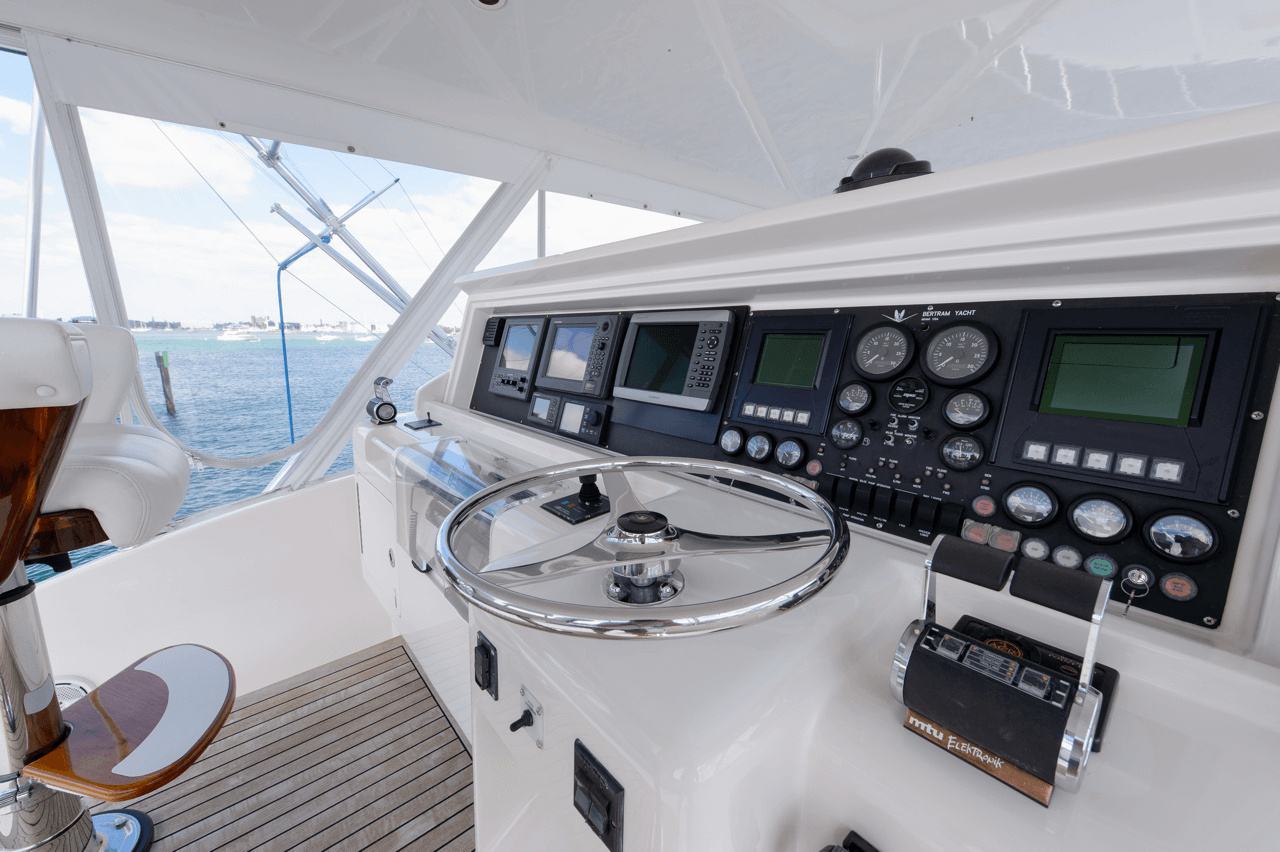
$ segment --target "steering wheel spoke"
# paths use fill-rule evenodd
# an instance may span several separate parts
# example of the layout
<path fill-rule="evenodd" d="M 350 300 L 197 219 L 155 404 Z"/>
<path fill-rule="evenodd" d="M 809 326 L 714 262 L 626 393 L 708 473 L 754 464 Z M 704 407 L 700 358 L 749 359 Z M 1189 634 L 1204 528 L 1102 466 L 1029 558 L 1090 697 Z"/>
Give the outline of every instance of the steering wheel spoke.
<path fill-rule="evenodd" d="M 828 529 L 789 533 L 738 536 L 703 533 L 689 530 L 681 530 L 673 545 L 671 556 L 687 558 L 747 554 L 759 554 L 792 551 L 805 548 L 830 545 L 832 536 Z"/>
<path fill-rule="evenodd" d="M 605 484 L 605 490 L 610 502 L 610 513 L 609 522 L 614 524 L 619 516 L 633 512 L 641 512 L 645 509 L 632 490 L 628 478 L 621 470 L 605 470 L 599 473 Z"/>
<path fill-rule="evenodd" d="M 610 568 L 617 562 L 614 552 L 601 546 L 598 539 L 594 539 L 570 553 L 546 559 L 541 555 L 547 551 L 548 543 L 542 543 L 496 560 L 478 574 L 485 579 L 507 588 L 512 588 L 553 579 L 559 579 L 587 572 Z"/>

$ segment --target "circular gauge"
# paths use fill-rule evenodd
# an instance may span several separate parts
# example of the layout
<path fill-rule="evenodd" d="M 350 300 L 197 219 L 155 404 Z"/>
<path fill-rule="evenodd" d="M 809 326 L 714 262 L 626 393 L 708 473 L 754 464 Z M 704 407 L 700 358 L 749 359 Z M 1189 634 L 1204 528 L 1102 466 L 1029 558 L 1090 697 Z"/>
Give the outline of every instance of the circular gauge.
<path fill-rule="evenodd" d="M 910 333 L 897 324 L 881 324 L 868 329 L 858 340 L 853 353 L 853 365 L 864 377 L 881 380 L 892 378 L 904 370 L 914 356 L 915 340 Z"/>
<path fill-rule="evenodd" d="M 1132 517 L 1128 509 L 1119 501 L 1108 497 L 1086 496 L 1076 501 L 1071 507 L 1068 517 L 1070 523 L 1077 533 L 1096 542 L 1108 542 L 1120 540 L 1128 533 L 1132 524 Z"/>
<path fill-rule="evenodd" d="M 903 413 L 912 413 L 921 409 L 928 402 L 929 390 L 927 384 L 922 380 L 913 376 L 900 379 L 894 384 L 889 393 L 888 400 L 891 407 Z"/>
<path fill-rule="evenodd" d="M 786 439 L 777 445 L 774 454 L 775 460 L 783 467 L 787 469 L 794 469 L 802 463 L 806 455 L 804 445 L 795 439 Z"/>
<path fill-rule="evenodd" d="M 1115 559 L 1106 554 L 1093 554 L 1086 559 L 1084 565 L 1088 573 L 1107 579 L 1114 577 L 1119 572 L 1119 566 Z"/>
<path fill-rule="evenodd" d="M 958 324 L 939 329 L 926 343 L 921 365 L 929 378 L 940 384 L 956 386 L 976 381 L 986 375 L 995 364 L 998 353 L 998 342 L 994 335 L 975 324 Z"/>
<path fill-rule="evenodd" d="M 741 431 L 735 428 L 728 428 L 721 435 L 719 441 L 720 450 L 729 455 L 737 455 L 742 449 L 744 441 L 744 437 Z"/>
<path fill-rule="evenodd" d="M 871 389 L 866 384 L 859 382 L 854 382 L 845 386 L 840 392 L 837 398 L 837 402 L 841 410 L 851 415 L 856 415 L 860 414 L 869 408 L 873 400 Z"/>
<path fill-rule="evenodd" d="M 949 468 L 959 471 L 967 471 L 977 467 L 984 457 L 984 448 L 973 436 L 957 434 L 945 439 L 940 448 L 940 457 Z"/>
<path fill-rule="evenodd" d="M 1037 538 L 1028 538 L 1023 540 L 1021 547 L 1021 552 L 1024 557 L 1039 561 L 1044 561 L 1049 557 L 1050 551 L 1049 545 L 1043 539 Z"/>
<path fill-rule="evenodd" d="M 1062 545 L 1053 549 L 1051 556 L 1053 563 L 1061 567 L 1075 570 L 1080 567 L 1083 561 L 1082 555 L 1078 549 L 1068 545 Z"/>
<path fill-rule="evenodd" d="M 772 439 L 768 435 L 761 433 L 756 433 L 749 438 L 746 443 L 746 453 L 753 460 L 759 462 L 766 460 L 769 456 L 773 447 Z"/>
<path fill-rule="evenodd" d="M 1037 527 L 1047 524 L 1055 517 L 1058 510 L 1058 502 L 1052 491 L 1046 487 L 1033 483 L 1020 483 L 1010 488 L 1003 497 L 1004 509 L 1007 515 L 1024 526 Z"/>
<path fill-rule="evenodd" d="M 1218 538 L 1212 525 L 1205 519 L 1183 512 L 1166 512 L 1156 516 L 1144 526 L 1145 542 L 1161 556 L 1175 562 L 1194 562 L 1208 558 L 1217 550 Z"/>
<path fill-rule="evenodd" d="M 844 450 L 851 449 L 861 442 L 863 435 L 862 427 L 856 420 L 848 419 L 842 419 L 833 425 L 830 432 L 830 439 L 837 448 Z"/>
<path fill-rule="evenodd" d="M 953 392 L 946 400 L 943 407 L 943 417 L 953 427 L 966 430 L 977 428 L 987 421 L 991 408 L 985 396 L 975 391 L 966 391 Z"/>

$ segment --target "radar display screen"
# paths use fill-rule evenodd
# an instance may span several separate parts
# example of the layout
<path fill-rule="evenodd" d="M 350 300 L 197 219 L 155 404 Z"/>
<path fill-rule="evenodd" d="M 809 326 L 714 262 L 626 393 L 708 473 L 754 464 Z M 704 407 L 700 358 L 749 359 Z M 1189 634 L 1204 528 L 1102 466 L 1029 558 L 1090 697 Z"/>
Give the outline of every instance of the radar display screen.
<path fill-rule="evenodd" d="M 557 327 L 545 375 L 550 378 L 579 382 L 584 379 L 588 359 L 595 336 L 596 325 L 587 326 L 561 326 Z"/>
<path fill-rule="evenodd" d="M 698 324 L 657 325 L 647 324 L 637 327 L 632 352 L 623 385 L 629 388 L 680 395 L 684 389 L 698 334 Z"/>
<path fill-rule="evenodd" d="M 825 338 L 824 334 L 806 334 L 774 333 L 764 336 L 753 381 L 755 385 L 793 389 L 810 390 L 814 388 L 821 360 Z"/>
<path fill-rule="evenodd" d="M 1054 339 L 1038 408 L 1039 412 L 1139 423 L 1170 425 L 1184 427 L 1188 425 L 1207 345 L 1206 336 L 1084 335 L 1058 334 Z"/>
<path fill-rule="evenodd" d="M 538 326 L 530 324 L 508 325 L 499 367 L 508 369 L 527 372 L 530 367 L 530 363 L 537 338 Z"/>

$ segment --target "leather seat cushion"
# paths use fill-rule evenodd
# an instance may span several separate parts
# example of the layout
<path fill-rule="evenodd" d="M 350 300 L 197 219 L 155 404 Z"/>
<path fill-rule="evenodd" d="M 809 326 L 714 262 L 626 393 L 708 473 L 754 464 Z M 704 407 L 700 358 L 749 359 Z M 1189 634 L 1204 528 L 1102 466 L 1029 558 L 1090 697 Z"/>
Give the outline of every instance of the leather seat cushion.
<path fill-rule="evenodd" d="M 140 544 L 153 536 L 171 519 L 182 503 L 189 483 L 190 469 L 185 453 L 158 432 L 144 427 L 122 427 L 116 424 L 79 424 L 43 507 L 45 513 L 74 509 L 92 510 L 112 543 L 121 548 Z"/>

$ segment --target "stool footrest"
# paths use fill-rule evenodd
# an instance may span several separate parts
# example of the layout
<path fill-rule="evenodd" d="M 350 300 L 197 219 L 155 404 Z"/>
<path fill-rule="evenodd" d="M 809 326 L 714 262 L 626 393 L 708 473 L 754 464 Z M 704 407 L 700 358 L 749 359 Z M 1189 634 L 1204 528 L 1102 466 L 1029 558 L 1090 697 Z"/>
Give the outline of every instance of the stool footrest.
<path fill-rule="evenodd" d="M 154 791 L 178 777 L 198 759 L 220 730 L 230 712 L 235 697 L 235 677 L 231 664 L 216 652 L 197 644 L 168 647 L 143 658 L 62 711 L 72 730 L 60 746 L 24 767 L 23 773 L 54 788 L 106 801 L 126 801 Z"/>

